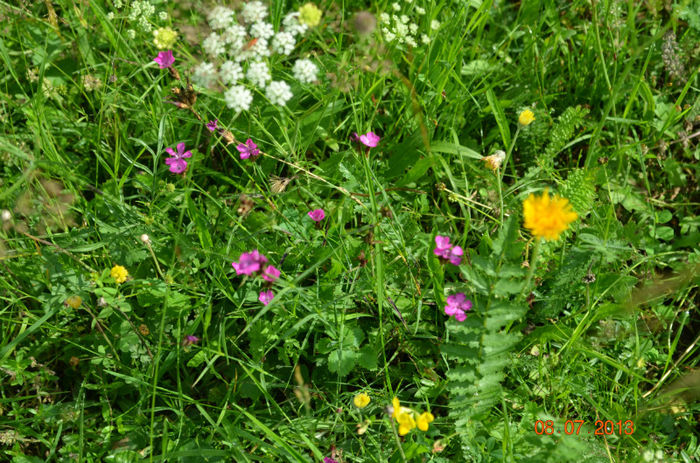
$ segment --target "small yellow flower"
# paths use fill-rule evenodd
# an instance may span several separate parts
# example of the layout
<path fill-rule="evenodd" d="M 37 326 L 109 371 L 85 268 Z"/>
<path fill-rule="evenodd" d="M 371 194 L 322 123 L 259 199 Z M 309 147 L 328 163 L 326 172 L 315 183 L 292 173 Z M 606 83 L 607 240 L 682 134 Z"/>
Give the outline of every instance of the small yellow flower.
<path fill-rule="evenodd" d="M 404 436 L 414 428 L 417 426 L 413 417 L 413 410 L 400 406 L 399 399 L 395 397 L 392 401 L 393 411 L 392 418 L 396 419 L 396 420 L 399 425 L 398 431 L 399 435 Z"/>
<path fill-rule="evenodd" d="M 429 412 L 424 412 L 418 417 L 417 422 L 417 426 L 419 430 L 424 431 L 424 432 L 428 430 L 429 424 L 430 423 L 434 421 L 434 416 Z"/>
<path fill-rule="evenodd" d="M 403 436 L 407 434 L 414 428 L 416 427 L 415 421 L 411 414 L 407 412 L 401 412 L 396 418 L 397 422 L 399 425 L 398 431 L 399 435 Z"/>
<path fill-rule="evenodd" d="M 112 278 L 114 278 L 117 284 L 123 283 L 127 280 L 128 272 L 125 267 L 119 265 L 115 265 L 111 270 L 110 274 Z"/>
<path fill-rule="evenodd" d="M 161 50 L 168 49 L 173 46 L 177 39 L 178 33 L 169 27 L 163 27 L 153 31 L 154 39 L 153 41 L 157 48 Z"/>
<path fill-rule="evenodd" d="M 316 26 L 320 23 L 322 12 L 315 4 L 309 2 L 302 6 L 299 10 L 299 22 L 307 25 L 311 27 Z"/>
<path fill-rule="evenodd" d="M 65 302 L 65 305 L 70 307 L 74 309 L 78 309 L 82 302 L 81 296 L 73 295 L 67 298 Z"/>
<path fill-rule="evenodd" d="M 561 233 L 569 228 L 569 224 L 575 220 L 578 216 L 572 209 L 568 200 L 555 195 L 551 199 L 546 189 L 542 196 L 536 196 L 532 194 L 523 202 L 524 224 L 525 228 L 529 229 L 533 236 L 537 238 L 544 238 L 548 240 L 558 240 Z"/>
<path fill-rule="evenodd" d="M 519 114 L 518 120 L 521 125 L 526 126 L 532 123 L 535 119 L 534 113 L 529 109 L 526 109 Z"/>
<path fill-rule="evenodd" d="M 360 393 L 355 396 L 353 400 L 354 405 L 359 408 L 363 408 L 367 406 L 370 402 L 371 400 L 368 394 L 364 393 Z"/>

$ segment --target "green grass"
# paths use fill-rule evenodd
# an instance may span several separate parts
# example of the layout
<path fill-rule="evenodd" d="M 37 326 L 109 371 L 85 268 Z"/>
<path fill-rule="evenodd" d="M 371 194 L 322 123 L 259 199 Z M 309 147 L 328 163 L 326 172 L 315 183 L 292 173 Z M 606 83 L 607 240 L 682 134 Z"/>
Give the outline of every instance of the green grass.
<path fill-rule="evenodd" d="M 154 27 L 169 26 L 181 33 L 173 48 L 180 80 L 155 65 L 153 35 L 134 27 L 109 1 L 0 2 L 0 257 L 0 462 L 322 462 L 325 456 L 340 462 L 690 462 L 698 460 L 698 272 L 700 232 L 698 180 L 700 113 L 700 20 L 698 0 L 523 2 L 447 0 L 401 2 L 399 13 L 419 18 L 416 7 L 426 8 L 417 33 L 432 33 L 430 44 L 408 47 L 384 40 L 381 26 L 364 38 L 354 28 L 355 12 L 394 13 L 392 2 L 320 1 L 322 23 L 307 32 L 289 57 L 270 57 L 273 78 L 290 82 L 294 96 L 285 107 L 272 106 L 258 88 L 251 109 L 238 115 L 228 108 L 221 90 L 196 87 L 193 110 L 177 108 L 174 88 L 185 89 L 193 67 L 203 59 L 209 5 L 151 0 L 169 19 L 150 18 Z M 557 241 L 538 242 L 523 225 L 523 200 L 546 189 L 570 199 L 579 217 Z M 256 248 L 282 271 L 269 306 L 257 301 L 263 279 L 236 275 L 231 263 Z M 398 435 L 398 423 L 385 413 L 395 396 L 418 415 L 428 410 L 436 417 L 427 430 Z M 290 67 L 299 56 L 312 59 L 320 70 L 317 84 L 295 84 Z M 183 176 L 168 172 L 166 148 L 184 142 L 193 155 Z M 464 248 L 461 266 L 441 262 L 433 253 L 437 234 Z M 444 315 L 448 295 L 463 291 L 474 306 L 463 323 Z M 276 26 L 303 2 L 274 0 L 268 18 Z M 235 144 L 251 137 L 264 154 L 242 161 Z M 349 139 L 371 130 L 383 138 L 369 151 Z M 504 150 L 505 163 L 495 173 L 480 159 Z M 237 140 L 232 144 L 203 125 L 213 118 Z M 109 274 L 114 265 L 124 265 L 131 277 L 120 285 Z M 352 404 L 356 393 L 367 392 L 372 402 L 361 411 Z M 518 125 L 518 114 L 528 108 L 536 115 L 532 125 Z M 306 213 L 323 207 L 327 217 L 316 226 Z M 551 422 L 555 435 L 536 434 L 537 421 Z M 583 420 L 579 435 L 564 435 L 573 420 Z M 616 424 L 614 434 L 594 434 L 608 420 Z M 633 433 L 619 432 L 618 422 L 633 421 Z M 70 296 L 82 298 L 78 309 L 67 305 Z M 187 335 L 200 338 L 192 345 L 182 344 Z M 431 19 L 440 20 L 440 29 L 430 32 Z M 102 83 L 91 90 L 85 77 Z"/>

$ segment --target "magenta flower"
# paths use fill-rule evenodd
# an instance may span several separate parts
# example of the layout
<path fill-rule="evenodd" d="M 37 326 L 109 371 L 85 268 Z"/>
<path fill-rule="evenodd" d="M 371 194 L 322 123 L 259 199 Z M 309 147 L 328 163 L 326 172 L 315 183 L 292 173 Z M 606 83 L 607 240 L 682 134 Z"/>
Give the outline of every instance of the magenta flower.
<path fill-rule="evenodd" d="M 160 69 L 170 68 L 175 60 L 173 56 L 173 52 L 170 50 L 162 51 L 158 53 L 157 57 L 153 60 L 158 64 Z"/>
<path fill-rule="evenodd" d="M 448 261 L 454 265 L 460 265 L 461 261 L 461 257 L 463 254 L 463 249 L 459 246 L 450 244 L 450 239 L 449 237 L 437 235 L 435 238 L 436 247 L 434 250 L 434 254 L 446 261 Z"/>
<path fill-rule="evenodd" d="M 359 142 L 360 140 L 360 138 L 357 132 L 353 132 L 353 133 L 350 138 L 351 141 L 355 142 Z"/>
<path fill-rule="evenodd" d="M 316 209 L 309 212 L 308 211 L 308 215 L 314 222 L 319 222 L 325 218 L 325 213 L 323 209 Z"/>
<path fill-rule="evenodd" d="M 191 151 L 185 151 L 185 142 L 177 144 L 177 153 L 171 148 L 166 148 L 166 152 L 168 152 L 171 157 L 166 159 L 165 163 L 170 166 L 169 170 L 173 173 L 179 174 L 185 171 L 187 167 L 187 162 L 183 159 L 192 157 Z"/>
<path fill-rule="evenodd" d="M 218 123 L 218 119 L 213 119 L 215 120 L 210 121 L 206 124 L 206 128 L 211 132 L 213 132 L 217 129 Z"/>
<path fill-rule="evenodd" d="M 366 146 L 372 148 L 377 146 L 381 138 L 373 132 L 371 131 L 367 133 L 359 136 L 359 141 Z"/>
<path fill-rule="evenodd" d="M 251 156 L 259 156 L 260 152 L 256 144 L 249 137 L 245 144 L 241 144 L 237 145 L 237 149 L 240 153 L 240 159 L 247 159 Z"/>
<path fill-rule="evenodd" d="M 337 463 L 337 461 L 329 457 L 324 457 L 323 463 Z"/>
<path fill-rule="evenodd" d="M 454 316 L 457 321 L 461 322 L 467 319 L 466 312 L 472 309 L 472 302 L 466 298 L 465 293 L 457 293 L 447 297 L 447 304 L 444 310 L 446 315 L 450 316 Z"/>
<path fill-rule="evenodd" d="M 280 271 L 275 267 L 271 265 L 268 265 L 264 270 L 263 275 L 262 275 L 265 280 L 269 282 L 274 282 L 280 275 Z"/>
<path fill-rule="evenodd" d="M 257 249 L 255 249 L 249 253 L 243 253 L 240 257 L 238 262 L 232 262 L 233 267 L 236 271 L 237 275 L 245 274 L 246 275 L 252 275 L 260 271 L 262 267 L 262 264 L 267 263 L 267 258 L 263 255 L 259 253 Z"/>
<path fill-rule="evenodd" d="M 183 346 L 187 347 L 200 341 L 201 340 L 197 337 L 192 335 L 187 335 L 183 340 Z"/>
<path fill-rule="evenodd" d="M 269 302 L 273 299 L 274 295 L 272 291 L 270 290 L 266 290 L 268 291 L 264 291 L 260 292 L 259 297 L 259 301 L 263 303 L 265 306 L 269 304 Z"/>

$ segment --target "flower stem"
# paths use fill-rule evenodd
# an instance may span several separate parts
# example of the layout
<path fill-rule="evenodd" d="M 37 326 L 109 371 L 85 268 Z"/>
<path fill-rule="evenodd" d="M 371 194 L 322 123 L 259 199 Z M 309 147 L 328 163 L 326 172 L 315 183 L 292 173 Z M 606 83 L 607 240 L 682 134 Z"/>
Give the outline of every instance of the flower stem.
<path fill-rule="evenodd" d="M 397 445 L 403 462 L 407 462 L 406 457 L 402 447 L 400 439 L 394 423 L 391 417 L 389 419 L 395 439 L 396 439 Z"/>
<path fill-rule="evenodd" d="M 518 125 L 516 132 L 510 145 L 508 148 L 505 159 L 503 165 L 503 170 L 500 175 L 500 181 L 502 182 L 505 171 L 509 161 L 520 131 L 521 127 L 522 126 Z M 514 162 L 511 166 L 511 170 L 514 177 L 515 177 L 515 169 Z"/>
<path fill-rule="evenodd" d="M 530 286 L 531 281 L 537 265 L 537 260 L 539 256 L 540 245 L 541 243 L 541 238 L 535 238 L 535 242 L 533 250 L 525 283 L 518 298 L 521 299 L 525 293 L 526 293 Z"/>

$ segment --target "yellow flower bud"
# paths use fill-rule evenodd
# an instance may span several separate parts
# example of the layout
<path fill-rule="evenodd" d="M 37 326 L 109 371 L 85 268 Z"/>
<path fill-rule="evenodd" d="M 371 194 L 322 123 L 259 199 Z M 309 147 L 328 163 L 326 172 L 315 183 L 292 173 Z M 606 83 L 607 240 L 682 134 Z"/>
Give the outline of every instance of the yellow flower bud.
<path fill-rule="evenodd" d="M 417 422 L 417 426 L 419 430 L 424 431 L 424 432 L 428 430 L 429 424 L 430 423 L 434 421 L 434 416 L 429 412 L 424 412 L 418 417 Z"/>
<path fill-rule="evenodd" d="M 65 305 L 70 307 L 74 309 L 78 309 L 82 302 L 81 296 L 73 295 L 69 297 L 65 300 Z"/>
<path fill-rule="evenodd" d="M 119 265 L 115 265 L 111 270 L 110 274 L 112 278 L 114 278 L 117 284 L 123 283 L 127 280 L 128 272 L 125 267 Z"/>

